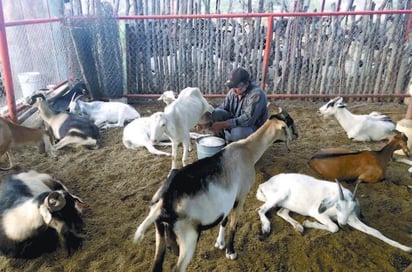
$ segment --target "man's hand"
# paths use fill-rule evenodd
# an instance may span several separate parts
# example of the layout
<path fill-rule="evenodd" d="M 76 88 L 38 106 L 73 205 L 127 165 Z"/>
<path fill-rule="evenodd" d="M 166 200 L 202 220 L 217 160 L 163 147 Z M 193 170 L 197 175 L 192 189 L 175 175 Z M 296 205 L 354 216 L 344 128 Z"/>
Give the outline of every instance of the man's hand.
<path fill-rule="evenodd" d="M 227 121 L 220 121 L 222 122 L 217 122 L 213 123 L 211 129 L 214 133 L 218 133 L 224 129 L 228 128 L 230 127 L 230 123 Z"/>

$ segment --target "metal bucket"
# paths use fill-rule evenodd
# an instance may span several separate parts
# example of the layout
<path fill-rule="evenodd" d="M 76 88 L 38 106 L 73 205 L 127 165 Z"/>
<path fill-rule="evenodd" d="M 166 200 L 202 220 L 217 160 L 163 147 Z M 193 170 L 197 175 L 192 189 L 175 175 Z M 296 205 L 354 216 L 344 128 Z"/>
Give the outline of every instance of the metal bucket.
<path fill-rule="evenodd" d="M 224 139 L 218 137 L 212 136 L 206 136 L 196 139 L 197 154 L 198 158 L 199 159 L 203 159 L 201 158 L 209 157 L 215 154 L 221 150 L 225 145 L 225 143 Z"/>

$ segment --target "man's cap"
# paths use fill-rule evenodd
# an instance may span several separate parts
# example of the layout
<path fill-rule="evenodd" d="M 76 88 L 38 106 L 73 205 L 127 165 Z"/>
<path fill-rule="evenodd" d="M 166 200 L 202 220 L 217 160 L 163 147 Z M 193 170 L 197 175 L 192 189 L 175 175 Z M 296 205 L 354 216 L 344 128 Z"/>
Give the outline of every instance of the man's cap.
<path fill-rule="evenodd" d="M 237 88 L 240 83 L 249 82 L 250 80 L 250 76 L 248 71 L 243 68 L 240 67 L 235 69 L 229 74 L 229 79 L 226 81 L 224 85 L 230 88 Z"/>

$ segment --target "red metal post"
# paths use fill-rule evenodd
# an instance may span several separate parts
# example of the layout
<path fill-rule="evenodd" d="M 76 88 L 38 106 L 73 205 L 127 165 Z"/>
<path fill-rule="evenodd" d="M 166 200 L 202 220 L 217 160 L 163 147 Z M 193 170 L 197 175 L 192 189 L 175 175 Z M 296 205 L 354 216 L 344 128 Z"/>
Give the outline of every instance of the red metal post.
<path fill-rule="evenodd" d="M 10 63 L 5 26 L 3 9 L 2 0 L 0 0 L 0 56 L 2 67 L 3 77 L 7 100 L 8 110 L 8 114 L 10 118 L 13 122 L 18 122 L 17 115 L 15 97 Z"/>
<path fill-rule="evenodd" d="M 406 15 L 408 16 L 407 26 L 406 31 L 406 39 L 404 40 L 408 41 L 409 40 L 409 36 L 411 29 L 412 22 L 412 18 L 411 14 Z M 407 9 L 410 9 L 411 4 L 409 1 L 409 8 Z"/>
<path fill-rule="evenodd" d="M 267 70 L 269 66 L 269 58 L 270 54 L 272 37 L 273 33 L 273 21 L 274 17 L 273 16 L 269 16 L 268 19 L 268 25 L 266 39 L 264 54 L 263 64 L 262 75 L 262 81 L 261 85 L 262 89 L 264 89 L 266 80 Z"/>

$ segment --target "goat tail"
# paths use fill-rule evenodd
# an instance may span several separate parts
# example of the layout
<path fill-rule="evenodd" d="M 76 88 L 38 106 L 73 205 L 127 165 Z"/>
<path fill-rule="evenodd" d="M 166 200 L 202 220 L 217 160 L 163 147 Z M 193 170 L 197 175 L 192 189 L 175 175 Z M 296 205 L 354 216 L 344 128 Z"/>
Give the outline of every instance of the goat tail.
<path fill-rule="evenodd" d="M 134 243 L 136 244 L 142 241 L 144 237 L 144 235 L 146 231 L 149 227 L 151 225 L 158 219 L 161 214 L 163 203 L 162 199 L 158 201 L 158 202 L 152 205 L 149 214 L 145 219 L 138 227 L 134 235 L 133 242 Z"/>

